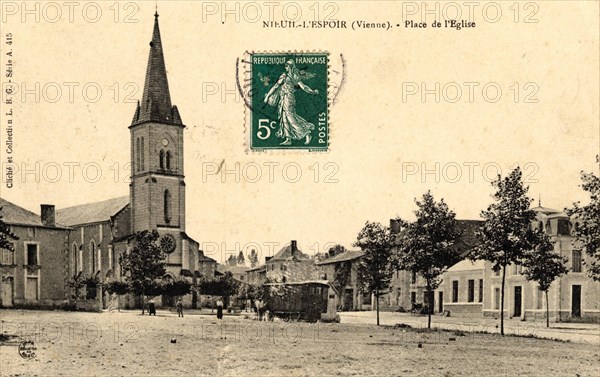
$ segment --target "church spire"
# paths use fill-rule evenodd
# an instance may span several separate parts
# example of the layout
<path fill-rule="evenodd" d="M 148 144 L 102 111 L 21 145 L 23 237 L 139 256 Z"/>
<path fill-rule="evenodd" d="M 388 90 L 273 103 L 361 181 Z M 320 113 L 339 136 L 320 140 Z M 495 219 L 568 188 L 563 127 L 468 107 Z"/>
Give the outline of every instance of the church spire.
<path fill-rule="evenodd" d="M 158 12 L 156 11 L 154 15 L 155 19 L 153 33 L 151 42 L 142 100 L 138 105 L 133 119 L 132 124 L 136 124 L 148 121 L 152 121 L 156 122 L 182 124 L 179 114 L 176 107 L 171 105 L 171 101 L 167 76 L 158 21 Z"/>

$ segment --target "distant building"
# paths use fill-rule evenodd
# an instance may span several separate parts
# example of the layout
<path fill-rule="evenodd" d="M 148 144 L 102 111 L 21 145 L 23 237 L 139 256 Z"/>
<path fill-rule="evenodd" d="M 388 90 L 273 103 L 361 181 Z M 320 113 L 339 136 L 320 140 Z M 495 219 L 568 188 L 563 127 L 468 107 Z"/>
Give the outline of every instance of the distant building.
<path fill-rule="evenodd" d="M 243 266 L 237 266 L 239 265 L 234 266 L 221 264 L 217 264 L 216 267 L 217 274 L 225 274 L 226 272 L 230 272 L 235 280 L 244 283 L 248 282 L 247 272 L 250 268 Z"/>
<path fill-rule="evenodd" d="M 272 282 L 286 282 L 314 280 L 318 280 L 318 271 L 314 263 L 307 254 L 302 253 L 298 248 L 296 240 L 292 240 L 291 243 L 285 246 L 272 257 L 267 257 L 265 265 L 266 269 L 266 279 Z"/>
<path fill-rule="evenodd" d="M 69 290 L 69 277 L 66 269 L 69 240 L 71 229 L 56 223 L 54 205 L 41 205 L 41 216 L 27 210 L 4 199 L 0 198 L 1 214 L 5 223 L 9 225 L 11 230 L 19 239 L 11 241 L 14 247 L 14 251 L 0 249 L 1 254 L 0 267 L 0 307 L 7 307 L 60 308 L 66 303 Z"/>

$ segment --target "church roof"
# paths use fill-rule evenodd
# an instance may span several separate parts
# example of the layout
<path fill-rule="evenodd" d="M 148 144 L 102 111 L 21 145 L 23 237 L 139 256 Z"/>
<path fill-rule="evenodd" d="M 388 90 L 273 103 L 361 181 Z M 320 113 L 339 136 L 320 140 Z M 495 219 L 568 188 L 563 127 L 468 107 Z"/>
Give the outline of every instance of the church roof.
<path fill-rule="evenodd" d="M 158 15 L 156 12 L 155 17 L 153 33 L 151 42 L 142 100 L 138 103 L 132 123 L 133 125 L 149 121 L 172 124 L 183 125 L 176 106 L 172 106 L 170 95 L 161 39 L 158 20 Z"/>
<path fill-rule="evenodd" d="M 108 221 L 121 210 L 129 204 L 129 196 L 125 196 L 97 202 L 84 204 L 76 206 L 56 210 L 56 222 L 70 226 Z"/>

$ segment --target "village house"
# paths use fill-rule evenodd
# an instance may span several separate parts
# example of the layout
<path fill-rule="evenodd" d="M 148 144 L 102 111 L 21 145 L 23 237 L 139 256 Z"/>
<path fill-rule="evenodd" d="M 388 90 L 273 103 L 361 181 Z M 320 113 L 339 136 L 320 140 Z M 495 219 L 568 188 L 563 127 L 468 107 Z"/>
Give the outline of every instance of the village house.
<path fill-rule="evenodd" d="M 14 251 L 0 249 L 1 254 L 0 267 L 0 307 L 45 308 L 62 308 L 67 302 L 67 295 L 69 291 L 68 276 L 66 270 L 68 246 L 71 229 L 56 222 L 54 205 L 41 205 L 41 216 L 27 210 L 4 199 L 0 198 L 1 215 L 4 221 L 18 238 L 17 240 L 8 240 L 14 245 Z"/>
<path fill-rule="evenodd" d="M 573 233 L 579 226 L 578 220 L 567 215 L 561 211 L 539 206 L 533 209 L 536 213 L 536 219 L 532 225 L 545 231 L 551 238 L 556 253 L 567 258 L 568 273 L 560 277 L 553 282 L 548 294 L 550 317 L 552 321 L 567 321 L 575 318 L 600 320 L 600 282 L 593 281 L 587 274 L 584 262 L 587 257 L 575 240 Z M 505 312 L 508 316 L 525 320 L 537 320 L 546 318 L 546 310 L 545 295 L 538 288 L 537 283 L 527 281 L 523 273 L 522 266 L 512 265 L 507 268 L 505 292 Z M 490 264 L 486 262 L 483 278 L 489 288 L 484 291 L 483 310 L 484 316 L 499 316 L 500 302 L 501 274 L 493 272 Z"/>
<path fill-rule="evenodd" d="M 575 241 L 573 232 L 579 225 L 576 218 L 571 219 L 564 212 L 539 206 L 532 209 L 536 212 L 536 217 L 531 226 L 544 231 L 551 237 L 556 253 L 567 258 L 568 273 L 555 280 L 550 288 L 548 296 L 549 316 L 552 321 L 568 321 L 573 319 L 596 320 L 600 319 L 600 282 L 594 282 L 586 273 L 584 262 L 586 257 Z M 444 310 L 454 316 L 482 316 L 499 318 L 500 313 L 502 276 L 500 271 L 494 273 L 491 262 L 481 261 L 472 262 L 464 260 L 451 267 L 443 276 L 443 282 L 435 294 L 446 298 L 442 305 Z M 546 320 L 546 304 L 544 292 L 538 289 L 538 283 L 526 280 L 522 266 L 514 264 L 507 266 L 505 288 L 504 314 L 508 318 L 518 318 L 522 320 Z M 436 311 L 442 311 L 439 306 Z"/>
<path fill-rule="evenodd" d="M 428 308 L 434 312 L 443 312 L 444 302 L 448 303 L 448 294 L 444 294 L 444 290 L 430 292 L 432 293 L 428 298 L 425 280 L 414 271 L 398 270 L 393 274 L 390 286 L 389 294 L 380 302 L 380 306 L 393 308 L 400 311 L 408 311 L 416 307 Z M 456 226 L 460 235 L 454 246 L 456 252 L 463 260 L 476 242 L 476 232 L 482 222 L 478 220 L 456 220 Z M 398 220 L 390 219 L 390 227 L 393 232 L 399 236 L 402 235 Z M 442 284 L 445 279 L 443 276 Z"/>
<path fill-rule="evenodd" d="M 309 256 L 298 249 L 296 240 L 292 240 L 289 244 L 280 249 L 276 254 L 271 257 L 266 257 L 265 268 L 266 266 L 266 280 L 273 282 L 296 282 L 319 279 L 318 272 L 313 260 L 311 260 Z"/>
<path fill-rule="evenodd" d="M 342 311 L 359 310 L 370 308 L 371 302 L 371 293 L 363 294 L 358 281 L 358 264 L 364 252 L 359 250 L 357 251 L 347 251 L 320 261 L 314 262 L 318 269 L 321 280 L 326 280 L 335 288 L 338 293 L 336 304 Z"/>
<path fill-rule="evenodd" d="M 246 280 L 248 284 L 256 285 L 260 285 L 266 282 L 266 265 L 262 265 L 256 266 L 247 270 L 246 273 Z"/>

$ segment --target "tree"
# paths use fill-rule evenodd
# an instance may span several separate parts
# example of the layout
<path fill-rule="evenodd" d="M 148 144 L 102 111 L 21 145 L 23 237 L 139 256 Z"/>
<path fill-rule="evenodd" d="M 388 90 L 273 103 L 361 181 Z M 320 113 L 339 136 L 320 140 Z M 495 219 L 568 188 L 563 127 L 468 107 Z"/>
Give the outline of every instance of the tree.
<path fill-rule="evenodd" d="M 380 322 L 379 313 L 379 298 L 381 293 L 389 287 L 393 271 L 391 267 L 390 259 L 393 237 L 389 228 L 381 225 L 380 223 L 367 221 L 364 227 L 359 233 L 354 246 L 361 248 L 365 253 L 358 265 L 357 274 L 358 280 L 363 292 L 375 292 L 377 317 L 377 324 L 379 327 Z"/>
<path fill-rule="evenodd" d="M 434 290 L 441 284 L 441 275 L 451 266 L 460 261 L 460 254 L 452 247 L 459 234 L 456 227 L 455 213 L 451 211 L 443 200 L 436 202 L 429 191 L 423 195 L 422 201 L 414 200 L 418 208 L 414 213 L 416 217 L 415 221 L 407 224 L 402 222 L 404 229 L 398 243 L 397 254 L 394 259 L 397 268 L 410 271 L 419 275 L 425 279 L 428 302 L 427 308 L 428 318 L 428 328 L 431 328 L 431 316 L 433 305 L 432 299 Z"/>
<path fill-rule="evenodd" d="M 237 257 L 237 265 L 244 266 L 245 264 L 245 257 L 242 251 L 240 251 Z"/>
<path fill-rule="evenodd" d="M 546 305 L 546 319 L 547 327 L 549 327 L 549 314 L 548 291 L 553 281 L 562 275 L 569 272 L 565 265 L 567 259 L 554 252 L 554 246 L 548 235 L 544 234 L 542 230 L 539 230 L 535 233 L 539 240 L 533 250 L 528 253 L 523 264 L 525 268 L 525 275 L 528 280 L 537 282 L 540 290 L 545 293 Z"/>
<path fill-rule="evenodd" d="M 237 293 L 239 288 L 239 282 L 234 279 L 231 272 L 227 271 L 224 275 L 213 278 L 201 278 L 198 283 L 198 287 L 202 295 L 220 296 L 226 299 L 230 296 Z"/>
<path fill-rule="evenodd" d="M 527 196 L 528 188 L 523 185 L 521 169 L 517 166 L 505 179 L 498 175 L 497 179 L 492 182 L 492 186 L 497 190 L 494 195 L 495 202 L 480 214 L 485 222 L 477 233 L 479 242 L 468 257 L 473 260 L 486 260 L 492 263 L 492 271 L 497 272 L 502 271 L 500 316 L 501 326 L 501 334 L 504 335 L 504 310 L 506 267 L 511 264 L 520 264 L 525 258 L 528 251 L 535 248 L 537 238 L 531 226 L 532 222 L 535 218 L 535 212 L 529 207 L 533 200 Z"/>
<path fill-rule="evenodd" d="M 255 249 L 252 249 L 249 255 L 248 259 L 250 264 L 252 268 L 257 266 L 259 262 L 258 255 Z"/>
<path fill-rule="evenodd" d="M 582 246 L 589 258 L 584 261 L 589 276 L 596 281 L 600 281 L 600 176 L 597 176 L 593 173 L 586 173 L 582 171 L 581 176 L 582 182 L 581 186 L 590 196 L 590 202 L 588 205 L 581 207 L 579 202 L 573 203 L 573 207 L 567 210 L 567 214 L 573 217 L 577 225 L 574 230 L 575 241 Z M 600 169 L 600 155 L 596 155 L 596 161 Z"/>
<path fill-rule="evenodd" d="M 147 230 L 135 233 L 135 246 L 131 252 L 124 255 L 122 259 L 123 269 L 126 273 L 126 280 L 130 283 L 131 291 L 141 296 L 142 304 L 142 315 L 144 312 L 144 296 L 148 295 L 153 296 L 159 295 L 163 284 L 159 279 L 162 279 L 166 273 L 164 260 L 166 256 L 157 242 L 160 236 L 156 230 L 148 231 Z"/>
<path fill-rule="evenodd" d="M 0 249 L 6 249 L 4 250 L 14 251 L 14 246 L 11 240 L 18 240 L 18 238 L 11 230 L 8 224 L 5 223 L 2 219 L 2 207 L 0 207 Z"/>
<path fill-rule="evenodd" d="M 237 257 L 233 254 L 229 256 L 226 262 L 227 265 L 232 266 L 236 266 L 237 264 Z"/>
<path fill-rule="evenodd" d="M 163 285 L 163 293 L 167 295 L 175 297 L 178 296 L 185 296 L 191 292 L 192 284 L 191 282 L 184 278 L 178 278 L 174 279 L 166 279 Z"/>

